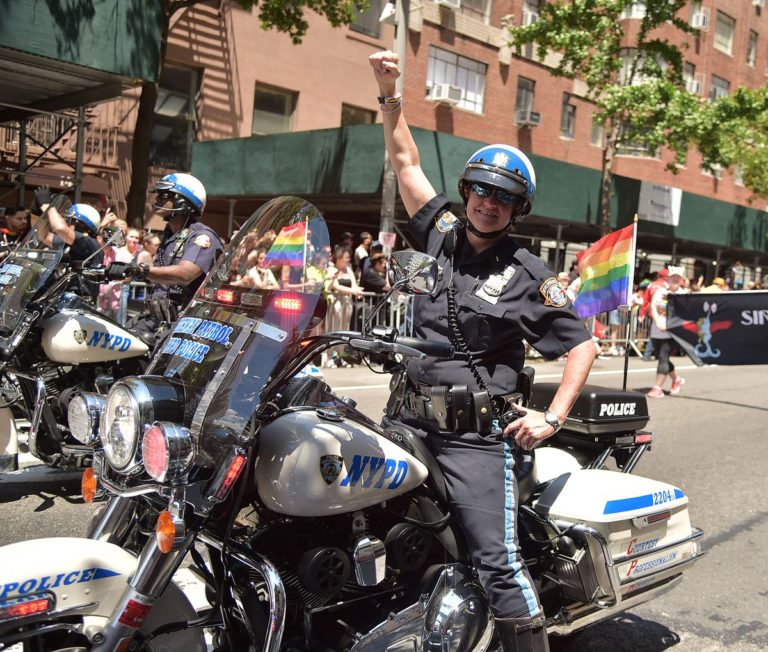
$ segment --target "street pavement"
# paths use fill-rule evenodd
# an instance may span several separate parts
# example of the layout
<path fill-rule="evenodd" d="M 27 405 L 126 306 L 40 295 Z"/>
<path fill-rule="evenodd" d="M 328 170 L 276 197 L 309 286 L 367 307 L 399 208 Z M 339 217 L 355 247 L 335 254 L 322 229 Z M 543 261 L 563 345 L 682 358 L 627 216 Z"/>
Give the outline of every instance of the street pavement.
<path fill-rule="evenodd" d="M 562 652 L 648 652 L 666 650 L 677 652 L 753 651 L 768 649 L 768 508 L 765 503 L 768 419 L 767 366 L 695 367 L 685 358 L 673 359 L 686 382 L 680 395 L 648 400 L 651 417 L 649 428 L 657 435 L 651 451 L 644 456 L 634 473 L 668 482 L 683 489 L 689 497 L 692 523 L 705 531 L 703 546 L 708 554 L 689 571 L 681 585 L 668 594 L 623 615 L 564 640 L 552 639 L 552 649 Z M 79 494 L 79 473 L 51 471 L 23 455 L 23 470 L 10 474 L 0 474 L 0 544 L 44 536 L 82 536 L 93 506 L 83 504 Z M 322 370 L 326 379 L 337 393 L 356 400 L 361 411 L 378 420 L 386 403 L 388 376 L 376 375 L 364 367 Z M 588 382 L 618 389 L 622 387 L 623 359 L 611 358 L 596 360 Z M 655 363 L 630 358 L 627 388 L 644 391 L 654 383 Z M 533 360 L 537 381 L 558 381 L 565 363 Z"/>

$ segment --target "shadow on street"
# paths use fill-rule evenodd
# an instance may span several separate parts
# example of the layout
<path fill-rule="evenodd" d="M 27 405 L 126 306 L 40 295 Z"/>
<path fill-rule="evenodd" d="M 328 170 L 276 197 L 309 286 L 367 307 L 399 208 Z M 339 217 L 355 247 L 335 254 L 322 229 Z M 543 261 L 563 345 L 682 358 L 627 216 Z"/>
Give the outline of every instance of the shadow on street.
<path fill-rule="evenodd" d="M 595 625 L 569 637 L 550 637 L 550 647 L 553 652 L 604 652 L 609 650 L 613 652 L 659 652 L 673 647 L 681 641 L 680 636 L 661 623 L 645 619 L 635 614 L 624 613 L 609 621 Z"/>
<path fill-rule="evenodd" d="M 33 466 L 17 472 L 6 474 L 0 474 L 0 504 L 13 503 L 26 497 L 36 497 L 40 499 L 40 503 L 35 507 L 34 512 L 43 512 L 55 506 L 57 501 L 77 505 L 84 504 L 81 495 L 81 471 L 65 471 L 55 470 L 42 466 Z"/>

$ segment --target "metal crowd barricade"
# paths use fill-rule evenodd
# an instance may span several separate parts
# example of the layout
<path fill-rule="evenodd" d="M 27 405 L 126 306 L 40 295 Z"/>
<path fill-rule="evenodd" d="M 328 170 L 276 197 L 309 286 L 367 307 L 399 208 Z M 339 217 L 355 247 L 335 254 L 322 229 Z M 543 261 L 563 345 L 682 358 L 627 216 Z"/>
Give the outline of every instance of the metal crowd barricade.
<path fill-rule="evenodd" d="M 642 351 L 650 338 L 651 317 L 647 315 L 641 318 L 637 307 L 631 310 L 619 310 L 608 313 L 602 313 L 587 320 L 588 326 L 593 334 L 599 339 L 599 344 L 605 353 L 617 355 L 622 352 L 627 343 L 627 326 L 629 326 L 629 346 L 638 356 L 642 355 Z"/>
<path fill-rule="evenodd" d="M 386 303 L 373 317 L 372 325 L 376 326 L 395 327 L 400 334 L 412 335 L 411 302 L 411 296 L 395 292 L 389 298 Z M 353 316 L 353 328 L 359 329 L 369 318 L 381 300 L 383 295 L 371 292 L 362 292 L 363 297 L 355 301 L 355 310 Z"/>
<path fill-rule="evenodd" d="M 148 297 L 149 283 L 138 281 L 132 281 L 129 285 L 128 314 L 135 315 L 141 314 L 144 310 L 145 301 Z"/>

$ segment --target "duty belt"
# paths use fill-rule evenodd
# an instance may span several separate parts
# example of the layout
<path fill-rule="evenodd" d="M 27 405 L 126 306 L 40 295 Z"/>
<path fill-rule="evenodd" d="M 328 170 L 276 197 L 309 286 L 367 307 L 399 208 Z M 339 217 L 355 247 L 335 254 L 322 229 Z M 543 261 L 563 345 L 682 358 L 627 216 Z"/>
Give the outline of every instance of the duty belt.
<path fill-rule="evenodd" d="M 510 404 L 519 404 L 522 397 L 519 393 L 496 396 L 492 396 L 485 390 L 472 391 L 465 385 L 454 385 L 452 386 L 422 386 L 417 389 L 407 388 L 404 397 L 404 405 L 410 410 L 423 419 L 435 422 L 441 432 L 456 433 L 470 431 L 486 434 L 491 432 L 494 418 L 504 413 Z"/>

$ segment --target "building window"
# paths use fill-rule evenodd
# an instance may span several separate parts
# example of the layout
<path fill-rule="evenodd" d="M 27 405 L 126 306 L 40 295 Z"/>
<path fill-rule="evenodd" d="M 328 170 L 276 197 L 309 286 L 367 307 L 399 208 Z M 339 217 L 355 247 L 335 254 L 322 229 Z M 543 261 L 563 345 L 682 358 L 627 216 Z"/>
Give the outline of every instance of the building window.
<path fill-rule="evenodd" d="M 597 120 L 593 118 L 592 124 L 591 135 L 591 140 L 590 138 L 591 145 L 602 148 L 605 146 L 605 142 L 604 127 L 602 123 Z"/>
<path fill-rule="evenodd" d="M 696 76 L 696 68 L 694 64 L 686 62 L 683 68 L 683 78 L 686 90 L 690 93 L 698 95 L 701 95 L 703 82 L 700 75 Z"/>
<path fill-rule="evenodd" d="M 190 168 L 191 154 L 196 118 L 195 98 L 197 93 L 199 75 L 197 70 L 166 65 L 162 70 L 158 86 L 158 92 L 151 135 L 149 160 L 151 165 L 186 170 Z"/>
<path fill-rule="evenodd" d="M 350 30 L 376 38 L 380 37 L 380 24 L 379 19 L 382 12 L 383 6 L 386 0 L 369 0 L 369 8 L 364 11 L 355 10 L 355 16 L 350 26 Z"/>
<path fill-rule="evenodd" d="M 714 45 L 715 48 L 730 55 L 733 50 L 733 42 L 735 27 L 735 20 L 719 10 L 717 13 L 715 30 Z"/>
<path fill-rule="evenodd" d="M 752 67 L 755 67 L 756 63 L 758 35 L 756 31 L 750 29 L 749 38 L 747 52 L 747 64 Z"/>
<path fill-rule="evenodd" d="M 632 2 L 629 6 L 625 6 L 620 16 L 620 19 L 643 19 L 646 14 L 646 6 L 645 2 Z"/>
<path fill-rule="evenodd" d="M 466 16 L 474 18 L 488 25 L 490 19 L 491 0 L 461 0 L 461 13 Z"/>
<path fill-rule="evenodd" d="M 515 109 L 516 109 L 516 123 L 525 122 L 524 116 L 529 116 L 533 109 L 535 81 L 519 76 L 517 84 L 517 93 Z"/>
<path fill-rule="evenodd" d="M 483 63 L 434 47 L 430 46 L 428 63 L 427 80 L 427 93 L 428 97 L 433 86 L 440 84 L 448 84 L 461 88 L 461 98 L 457 107 L 481 114 L 483 109 L 485 81 L 487 66 Z"/>
<path fill-rule="evenodd" d="M 354 125 L 364 125 L 373 124 L 375 121 L 376 112 L 370 110 L 361 108 L 346 104 L 342 104 L 341 121 L 341 125 L 342 127 Z"/>
<path fill-rule="evenodd" d="M 735 165 L 734 172 L 734 178 L 735 184 L 740 186 L 744 186 L 744 182 L 743 173 L 744 171 L 743 164 L 739 163 Z"/>
<path fill-rule="evenodd" d="M 729 93 L 730 83 L 726 80 L 715 75 L 712 76 L 709 98 L 711 100 L 715 100 L 722 97 L 726 97 Z"/>
<path fill-rule="evenodd" d="M 293 116 L 296 104 L 297 93 L 263 85 L 257 85 L 255 93 L 252 128 L 252 134 L 259 135 L 282 133 L 291 131 Z"/>
<path fill-rule="evenodd" d="M 630 124 L 627 122 L 622 125 L 617 146 L 617 155 L 642 157 L 647 158 L 660 158 L 660 148 L 654 148 L 642 139 L 643 130 L 633 129 Z"/>
<path fill-rule="evenodd" d="M 567 93 L 563 93 L 560 132 L 561 137 L 571 139 L 574 137 L 576 114 L 576 106 L 571 103 L 571 94 Z"/>
<path fill-rule="evenodd" d="M 531 25 L 537 21 L 539 17 L 540 4 L 540 0 L 527 0 L 523 3 L 522 24 L 524 26 Z"/>

